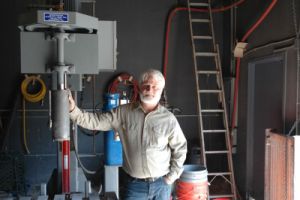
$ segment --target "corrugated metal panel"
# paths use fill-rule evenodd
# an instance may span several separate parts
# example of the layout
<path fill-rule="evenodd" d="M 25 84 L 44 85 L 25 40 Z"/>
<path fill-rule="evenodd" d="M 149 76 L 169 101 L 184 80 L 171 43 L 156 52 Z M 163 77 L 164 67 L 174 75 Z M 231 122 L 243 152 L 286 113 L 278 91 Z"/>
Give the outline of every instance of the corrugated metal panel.
<path fill-rule="evenodd" d="M 294 158 L 294 142 L 293 137 L 289 137 L 282 135 L 274 133 L 270 129 L 266 129 L 266 138 L 265 165 L 265 200 L 293 200 L 293 182 L 294 170 L 293 166 Z"/>

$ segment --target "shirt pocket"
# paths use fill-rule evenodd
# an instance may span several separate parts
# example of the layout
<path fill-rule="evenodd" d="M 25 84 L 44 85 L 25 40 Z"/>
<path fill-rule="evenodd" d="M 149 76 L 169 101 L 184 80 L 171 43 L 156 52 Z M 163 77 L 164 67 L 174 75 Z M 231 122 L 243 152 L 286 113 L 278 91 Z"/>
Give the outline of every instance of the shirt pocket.
<path fill-rule="evenodd" d="M 149 141 L 149 145 L 151 148 L 164 149 L 167 144 L 167 137 L 165 135 L 165 128 L 164 130 L 163 126 L 157 125 L 159 126 L 152 126 L 154 127 L 150 128 Z"/>
<path fill-rule="evenodd" d="M 125 135 L 127 135 L 127 137 L 134 137 L 136 136 L 138 131 L 137 124 L 133 123 L 127 123 L 129 124 L 124 124 L 122 125 L 122 129 Z"/>

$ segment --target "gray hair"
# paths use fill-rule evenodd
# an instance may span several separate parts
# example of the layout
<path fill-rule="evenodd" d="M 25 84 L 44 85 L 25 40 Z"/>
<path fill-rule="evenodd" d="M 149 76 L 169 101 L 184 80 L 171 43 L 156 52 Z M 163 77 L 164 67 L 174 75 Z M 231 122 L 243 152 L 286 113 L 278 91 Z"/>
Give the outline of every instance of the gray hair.
<path fill-rule="evenodd" d="M 163 75 L 159 70 L 154 69 L 150 69 L 144 72 L 143 73 L 140 77 L 139 82 L 140 85 L 147 80 L 152 76 L 162 87 L 163 89 L 165 85 L 165 79 Z"/>

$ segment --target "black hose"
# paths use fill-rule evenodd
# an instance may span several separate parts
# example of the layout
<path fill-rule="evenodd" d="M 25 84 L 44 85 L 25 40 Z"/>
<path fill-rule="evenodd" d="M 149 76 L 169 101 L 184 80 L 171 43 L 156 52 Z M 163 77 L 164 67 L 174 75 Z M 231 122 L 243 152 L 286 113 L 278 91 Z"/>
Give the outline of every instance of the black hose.
<path fill-rule="evenodd" d="M 85 173 L 90 174 L 96 174 L 97 171 L 91 171 L 86 168 L 85 168 L 80 159 L 78 154 L 78 150 L 76 146 L 77 145 L 74 145 L 74 149 L 76 157 L 79 163 L 79 164 Z M 75 135 L 75 131 L 72 131 L 73 135 L 73 139 Z"/>

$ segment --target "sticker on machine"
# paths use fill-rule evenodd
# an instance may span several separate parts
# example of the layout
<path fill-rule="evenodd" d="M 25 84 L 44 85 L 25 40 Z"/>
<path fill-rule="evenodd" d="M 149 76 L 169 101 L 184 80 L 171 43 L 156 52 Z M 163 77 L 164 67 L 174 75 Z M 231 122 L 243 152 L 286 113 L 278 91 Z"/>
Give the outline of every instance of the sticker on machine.
<path fill-rule="evenodd" d="M 67 13 L 59 13 L 45 12 L 44 15 L 44 21 L 47 22 L 69 22 L 69 14 Z"/>

